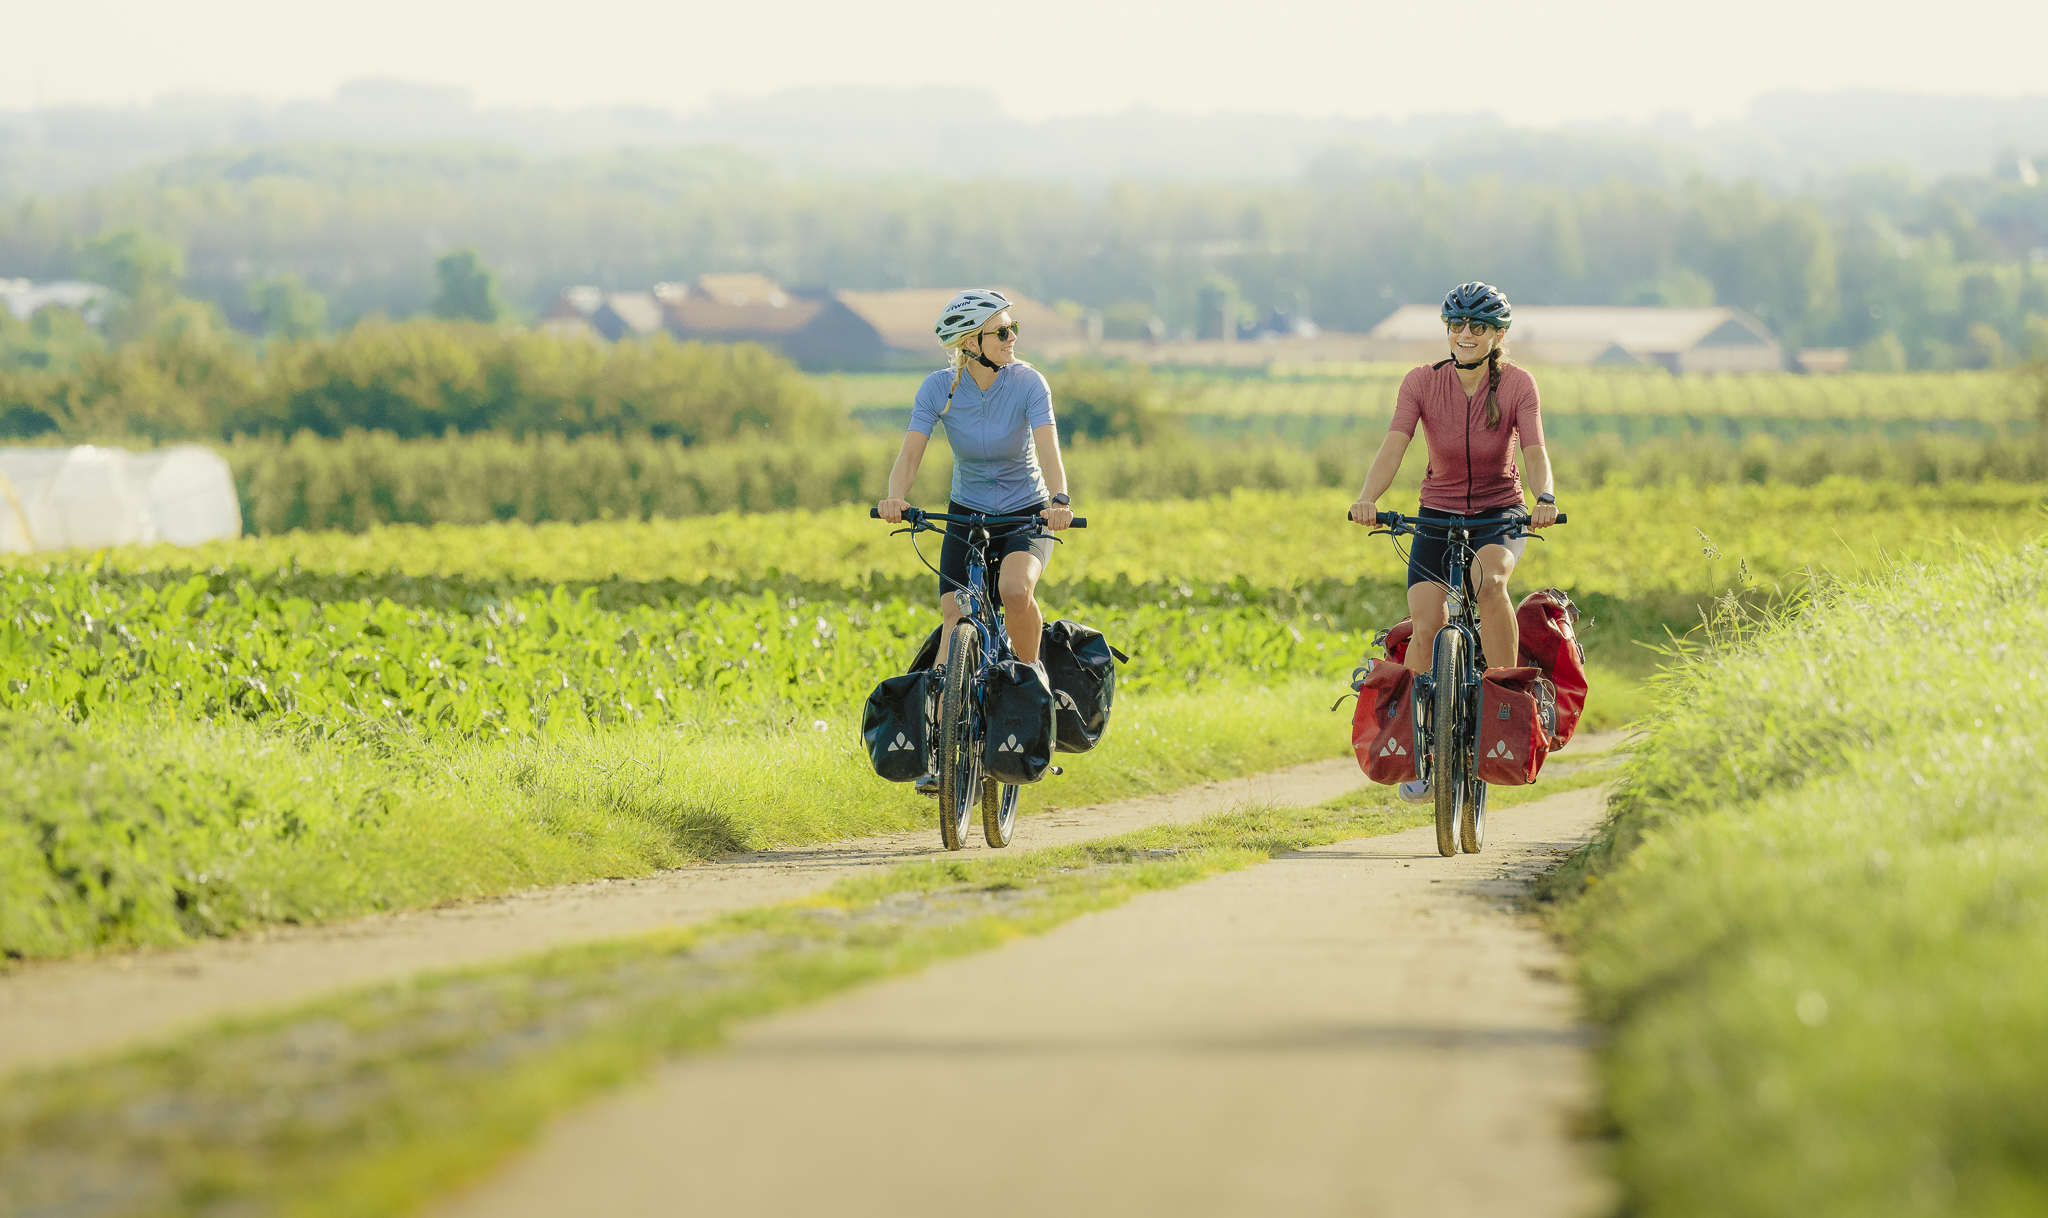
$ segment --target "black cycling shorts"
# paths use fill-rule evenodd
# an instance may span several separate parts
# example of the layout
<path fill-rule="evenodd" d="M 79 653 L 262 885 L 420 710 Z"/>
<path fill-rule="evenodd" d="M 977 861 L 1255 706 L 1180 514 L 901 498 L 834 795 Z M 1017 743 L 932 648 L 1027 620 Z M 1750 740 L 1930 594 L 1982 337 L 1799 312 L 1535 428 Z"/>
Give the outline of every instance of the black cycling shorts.
<path fill-rule="evenodd" d="M 1034 534 L 1044 531 L 1038 524 L 989 526 L 990 540 L 986 548 L 987 570 L 987 593 L 993 604 L 1000 601 L 998 578 L 1003 559 L 1012 553 L 1029 551 L 1039 559 L 1042 569 L 1048 565 L 1056 542 L 1049 536 L 1034 538 Z M 967 525 L 949 522 L 941 550 L 939 591 L 941 595 L 964 586 L 968 578 L 968 560 Z M 1025 508 L 999 515 L 1034 515 L 1045 510 L 1047 505 L 1042 501 Z M 986 514 L 976 510 L 949 501 L 947 513 L 953 515 Z"/>
<path fill-rule="evenodd" d="M 1424 506 L 1419 509 L 1418 519 L 1423 522 L 1438 522 L 1433 528 L 1427 523 L 1409 540 L 1410 546 L 1407 585 L 1411 587 L 1424 582 L 1449 582 L 1450 541 L 1443 536 L 1442 522 L 1459 518 L 1457 514 L 1444 512 Z M 1501 520 L 1499 527 L 1489 525 L 1475 527 L 1470 544 L 1474 555 L 1486 545 L 1503 545 L 1519 560 L 1526 547 L 1527 538 L 1508 539 L 1500 535 L 1512 530 L 1510 519 L 1527 516 L 1522 507 L 1503 507 L 1467 514 L 1465 520 Z"/>

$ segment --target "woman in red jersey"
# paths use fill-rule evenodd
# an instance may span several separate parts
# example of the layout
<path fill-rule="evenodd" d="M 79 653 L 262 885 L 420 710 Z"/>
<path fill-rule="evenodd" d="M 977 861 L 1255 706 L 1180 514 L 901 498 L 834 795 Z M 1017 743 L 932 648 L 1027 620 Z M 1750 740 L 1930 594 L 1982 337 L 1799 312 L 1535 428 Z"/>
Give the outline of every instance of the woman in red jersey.
<path fill-rule="evenodd" d="M 1379 500 L 1391 486 L 1419 422 L 1427 434 L 1430 462 L 1420 495 L 1420 518 L 1500 521 L 1499 528 L 1473 534 L 1476 556 L 1469 574 L 1487 667 L 1516 665 L 1519 633 L 1507 584 L 1527 542 L 1506 537 L 1513 519 L 1527 516 L 1535 529 L 1557 522 L 1552 470 L 1544 446 L 1537 385 L 1530 372 L 1505 360 L 1511 306 L 1499 289 L 1474 281 L 1453 289 L 1442 304 L 1451 358 L 1410 371 L 1400 389 L 1394 418 L 1350 514 L 1354 523 L 1373 525 Z M 1410 553 L 1407 598 L 1414 631 L 1405 662 L 1418 672 L 1430 671 L 1435 636 L 1446 624 L 1447 541 L 1416 536 Z M 1536 501 L 1533 512 L 1525 505 L 1524 468 Z M 1519 443 L 1524 464 L 1518 466 L 1515 450 Z"/>

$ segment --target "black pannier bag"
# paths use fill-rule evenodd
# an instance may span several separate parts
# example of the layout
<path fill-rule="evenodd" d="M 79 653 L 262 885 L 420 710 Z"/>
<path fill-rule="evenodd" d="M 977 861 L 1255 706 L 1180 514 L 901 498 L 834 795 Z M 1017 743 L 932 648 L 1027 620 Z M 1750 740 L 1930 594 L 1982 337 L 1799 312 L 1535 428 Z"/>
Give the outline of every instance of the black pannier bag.
<path fill-rule="evenodd" d="M 864 711 L 863 735 L 874 769 L 880 777 L 893 782 L 915 781 L 930 770 L 928 689 L 931 674 L 924 670 L 882 680 L 869 696 Z"/>
<path fill-rule="evenodd" d="M 1044 626 L 1040 657 L 1050 678 L 1057 707 L 1057 750 L 1078 753 L 1092 750 L 1105 733 L 1112 706 L 1115 684 L 1115 664 L 1129 659 L 1109 644 L 1100 632 L 1072 620 L 1059 620 Z"/>
<path fill-rule="evenodd" d="M 1055 705 L 1053 692 L 1038 668 L 1012 659 L 991 668 L 984 691 L 983 763 L 988 774 L 1003 783 L 1026 784 L 1038 782 L 1050 768 L 1055 747 Z"/>

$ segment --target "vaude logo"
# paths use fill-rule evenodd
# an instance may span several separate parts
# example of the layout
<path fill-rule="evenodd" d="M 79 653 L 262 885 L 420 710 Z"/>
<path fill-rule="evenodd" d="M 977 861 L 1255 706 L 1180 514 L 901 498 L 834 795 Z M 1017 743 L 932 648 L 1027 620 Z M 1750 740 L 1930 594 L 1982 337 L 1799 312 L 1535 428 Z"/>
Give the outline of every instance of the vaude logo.
<path fill-rule="evenodd" d="M 998 746 L 997 753 L 1022 753 L 1023 749 L 1015 734 L 1011 734 L 1006 741 Z"/>
<path fill-rule="evenodd" d="M 886 751 L 892 752 L 897 751 L 910 751 L 914 749 L 904 733 L 899 732 Z"/>
<path fill-rule="evenodd" d="M 1055 695 L 1057 703 L 1078 716 L 1082 713 L 1078 705 L 1071 695 L 1062 690 L 1056 690 Z"/>
<path fill-rule="evenodd" d="M 1514 761 L 1515 755 L 1504 740 L 1500 740 L 1487 755 L 1490 758 L 1501 758 Z"/>
<path fill-rule="evenodd" d="M 1410 751 L 1396 739 L 1390 738 L 1380 752 L 1379 756 L 1408 755 Z"/>

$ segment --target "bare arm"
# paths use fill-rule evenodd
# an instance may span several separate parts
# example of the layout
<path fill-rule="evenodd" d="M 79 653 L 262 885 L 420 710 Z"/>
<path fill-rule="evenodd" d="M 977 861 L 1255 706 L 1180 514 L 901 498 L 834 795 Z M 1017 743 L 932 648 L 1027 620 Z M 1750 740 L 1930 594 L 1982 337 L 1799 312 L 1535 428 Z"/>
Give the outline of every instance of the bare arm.
<path fill-rule="evenodd" d="M 891 470 L 887 496 L 878 503 L 878 510 L 882 518 L 890 523 L 900 523 L 904 511 L 910 506 L 907 499 L 929 443 L 929 435 L 912 430 L 906 432 L 904 442 Z"/>
<path fill-rule="evenodd" d="M 1359 498 L 1352 507 L 1351 518 L 1356 523 L 1372 525 L 1377 511 L 1377 501 L 1391 487 L 1413 436 L 1389 430 L 1369 470 Z"/>
<path fill-rule="evenodd" d="M 1033 440 L 1042 473 L 1050 495 L 1069 493 L 1055 425 L 1041 425 L 1033 429 Z M 1054 504 L 1044 514 L 1049 526 L 1055 531 L 1062 531 L 1071 524 L 1073 514 L 1069 507 Z"/>
<path fill-rule="evenodd" d="M 1555 494 L 1553 470 L 1544 445 L 1532 445 L 1523 448 L 1523 466 L 1526 472 L 1525 488 L 1532 497 L 1541 494 Z M 1555 505 L 1537 503 L 1534 508 L 1531 523 L 1536 528 L 1548 527 L 1556 522 L 1557 511 Z"/>

